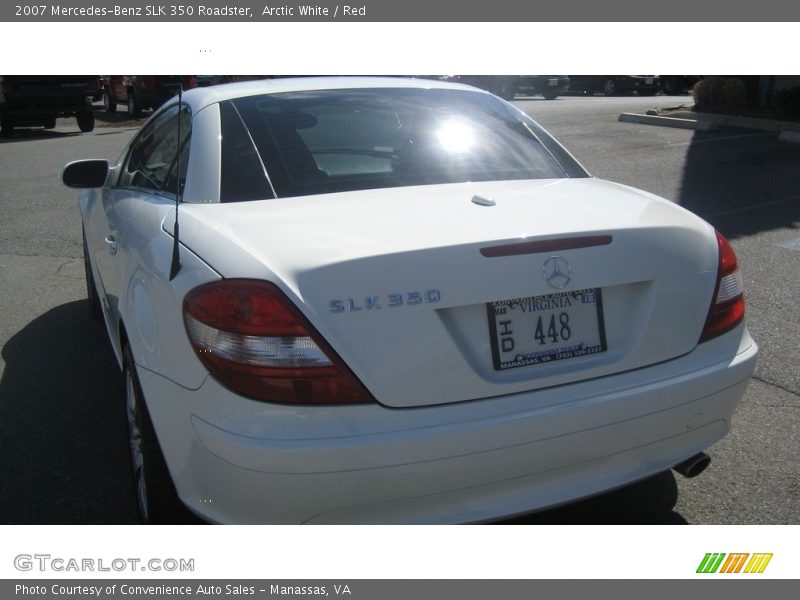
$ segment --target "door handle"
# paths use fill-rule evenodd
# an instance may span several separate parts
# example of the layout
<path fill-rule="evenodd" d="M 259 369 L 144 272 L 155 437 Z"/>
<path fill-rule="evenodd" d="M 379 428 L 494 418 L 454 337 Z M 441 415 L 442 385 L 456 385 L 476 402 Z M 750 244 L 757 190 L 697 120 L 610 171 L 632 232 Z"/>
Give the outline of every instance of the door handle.
<path fill-rule="evenodd" d="M 112 255 L 117 253 L 117 248 L 116 241 L 114 237 L 109 235 L 105 239 L 105 243 L 109 246 L 109 250 Z"/>

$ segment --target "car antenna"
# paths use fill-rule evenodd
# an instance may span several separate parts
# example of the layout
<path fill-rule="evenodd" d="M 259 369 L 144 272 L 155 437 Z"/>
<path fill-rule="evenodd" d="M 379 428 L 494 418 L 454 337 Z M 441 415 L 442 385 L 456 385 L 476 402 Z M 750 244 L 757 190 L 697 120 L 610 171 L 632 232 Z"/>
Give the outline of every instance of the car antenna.
<path fill-rule="evenodd" d="M 175 219 L 173 235 L 174 240 L 173 244 L 172 257 L 169 276 L 169 281 L 172 281 L 180 271 L 181 267 L 179 252 L 179 234 L 178 211 L 182 189 L 181 170 L 181 129 L 182 81 L 179 85 L 178 98 L 178 135 L 176 156 L 177 176 L 177 184 L 175 204 Z"/>

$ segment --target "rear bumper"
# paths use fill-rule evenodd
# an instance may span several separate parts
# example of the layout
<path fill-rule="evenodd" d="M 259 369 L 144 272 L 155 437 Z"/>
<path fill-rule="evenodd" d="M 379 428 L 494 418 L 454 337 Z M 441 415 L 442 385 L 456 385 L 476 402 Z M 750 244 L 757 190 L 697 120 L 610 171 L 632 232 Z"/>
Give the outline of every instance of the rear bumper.
<path fill-rule="evenodd" d="M 70 116 L 82 110 L 91 109 L 91 105 L 87 103 L 85 95 L 71 97 L 42 97 L 11 100 L 0 106 L 3 114 L 18 118 L 37 117 L 49 115 Z"/>
<path fill-rule="evenodd" d="M 497 398 L 428 408 L 390 409 L 378 405 L 304 409 L 267 405 L 237 398 L 209 378 L 197 391 L 186 390 L 151 372 L 140 372 L 140 378 L 167 461 L 182 500 L 196 513 L 214 523 L 353 523 L 364 522 L 445 523 L 481 521 L 544 508 L 615 488 L 662 471 L 713 444 L 728 432 L 733 411 L 744 392 L 755 365 L 757 348 L 743 327 L 738 328 L 738 349 L 731 359 L 709 363 L 715 346 L 730 345 L 734 332 L 699 347 L 690 355 L 648 368 L 577 384 Z"/>

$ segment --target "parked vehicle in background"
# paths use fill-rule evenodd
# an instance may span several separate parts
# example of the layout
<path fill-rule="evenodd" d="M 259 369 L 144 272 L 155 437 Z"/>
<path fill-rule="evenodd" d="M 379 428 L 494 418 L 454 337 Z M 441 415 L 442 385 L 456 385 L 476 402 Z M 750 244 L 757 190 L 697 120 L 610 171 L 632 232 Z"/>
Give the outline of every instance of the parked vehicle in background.
<path fill-rule="evenodd" d="M 679 95 L 692 88 L 695 83 L 703 78 L 702 76 L 694 75 L 660 75 L 661 87 L 664 93 L 670 95 Z"/>
<path fill-rule="evenodd" d="M 642 96 L 654 95 L 659 91 L 660 83 L 660 77 L 656 75 L 570 75 L 570 91 L 591 94 L 601 92 L 608 96 L 631 94 L 635 92 Z"/>
<path fill-rule="evenodd" d="M 438 79 L 466 84 L 488 91 L 506 100 L 512 100 L 516 94 L 535 95 L 541 95 L 547 99 L 554 99 L 569 89 L 570 79 L 565 75 L 523 75 L 519 76 L 505 75 L 458 75 L 441 77 Z"/>
<path fill-rule="evenodd" d="M 65 76 L 27 76 L 5 75 L 0 77 L 0 128 L 4 137 L 11 137 L 16 126 L 42 126 L 47 129 L 54 128 L 58 117 L 75 117 L 81 132 L 89 132 L 94 129 L 95 121 L 91 102 L 100 98 L 100 89 L 97 75 Z"/>
<path fill-rule="evenodd" d="M 455 82 L 473 86 L 490 92 L 506 100 L 512 100 L 517 92 L 520 76 L 510 75 L 448 75 L 438 77 L 439 80 Z"/>
<path fill-rule="evenodd" d="M 556 98 L 568 90 L 570 85 L 570 80 L 568 76 L 564 75 L 522 75 L 518 79 L 516 92 L 520 94 L 531 95 L 541 95 L 546 99 L 551 100 Z"/>
<path fill-rule="evenodd" d="M 195 78 L 197 87 L 208 87 L 208 86 L 239 82 L 274 78 L 277 76 L 267 75 L 196 75 Z"/>
<path fill-rule="evenodd" d="M 181 86 L 186 90 L 197 86 L 196 76 L 192 75 L 185 76 L 175 75 L 119 75 L 115 76 L 104 76 L 101 81 L 103 99 L 106 112 L 115 112 L 118 104 L 125 104 L 131 116 L 138 117 L 145 110 L 158 108 L 165 102 L 178 93 Z"/>

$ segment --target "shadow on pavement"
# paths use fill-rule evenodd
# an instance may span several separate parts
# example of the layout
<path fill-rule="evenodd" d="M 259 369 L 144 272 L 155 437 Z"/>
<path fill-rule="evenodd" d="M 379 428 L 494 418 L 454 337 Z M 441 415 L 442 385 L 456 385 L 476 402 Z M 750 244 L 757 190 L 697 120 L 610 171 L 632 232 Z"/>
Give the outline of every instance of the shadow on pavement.
<path fill-rule="evenodd" d="M 563 525 L 567 524 L 584 525 L 603 525 L 688 524 L 685 518 L 674 511 L 678 496 L 678 486 L 671 471 L 666 471 L 628 486 L 578 502 L 553 509 L 519 517 L 503 522 L 507 524 Z"/>
<path fill-rule="evenodd" d="M 723 129 L 710 132 L 695 132 L 686 156 L 685 165 L 679 196 L 676 200 L 679 204 L 704 218 L 716 227 L 728 238 L 744 237 L 759 232 L 794 226 L 800 219 L 800 144 L 779 141 L 776 133 L 734 129 Z"/>
<path fill-rule="evenodd" d="M 514 99 L 516 101 L 524 101 L 529 102 L 533 101 L 538 102 L 545 102 L 550 103 L 557 102 L 560 98 L 560 96 L 552 99 L 547 99 L 540 95 L 517 94 Z"/>
<path fill-rule="evenodd" d="M 21 127 L 15 128 L 12 137 L 0 137 L 0 144 L 4 144 L 44 140 L 59 139 L 65 139 L 82 134 L 76 127 L 76 131 L 73 132 L 57 131 L 40 127 Z"/>
<path fill-rule="evenodd" d="M 128 456 L 127 436 L 122 395 L 122 378 L 102 325 L 90 318 L 86 300 L 61 305 L 38 317 L 11 338 L 2 349 L 5 368 L 0 385 L 0 471 L 2 478 L 0 489 L 0 524 L 134 523 L 137 515 Z"/>
<path fill-rule="evenodd" d="M 108 113 L 103 110 L 96 110 L 95 114 L 96 124 L 96 128 L 117 127 L 140 127 L 147 119 L 151 114 L 150 112 L 144 113 L 140 118 L 133 117 L 125 111 L 122 112 Z"/>
<path fill-rule="evenodd" d="M 150 117 L 153 111 L 143 111 L 142 115 L 138 117 L 134 117 L 129 113 L 124 105 L 118 105 L 116 111 L 108 113 L 102 105 L 100 106 L 95 106 L 95 115 L 96 127 L 139 127 Z"/>

